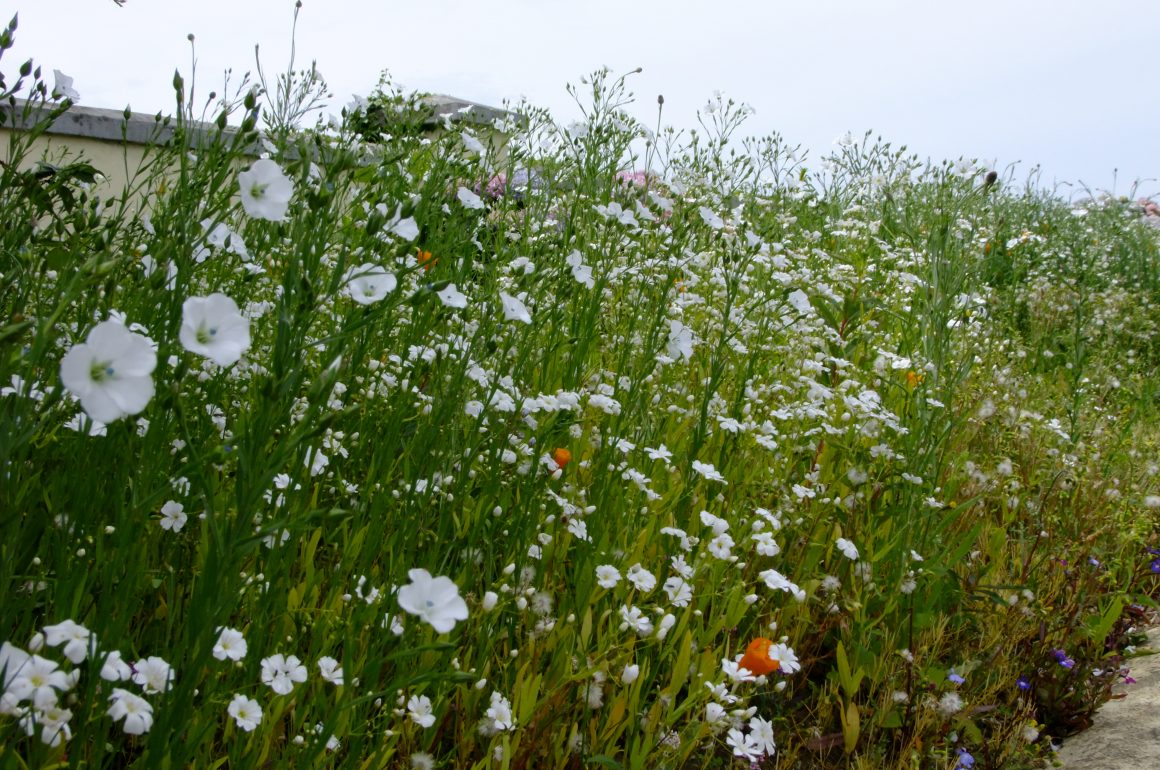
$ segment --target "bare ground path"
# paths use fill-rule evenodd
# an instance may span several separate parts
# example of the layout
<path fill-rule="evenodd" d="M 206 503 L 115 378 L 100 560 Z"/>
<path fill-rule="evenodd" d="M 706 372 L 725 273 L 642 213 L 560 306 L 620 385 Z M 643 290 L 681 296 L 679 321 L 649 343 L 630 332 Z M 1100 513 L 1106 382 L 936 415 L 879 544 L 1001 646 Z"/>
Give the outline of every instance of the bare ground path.
<path fill-rule="evenodd" d="M 1066 740 L 1058 756 L 1066 770 L 1160 770 L 1160 653 L 1131 658 L 1128 664 L 1137 683 L 1130 685 L 1118 685 L 1115 690 L 1126 697 L 1107 702 L 1097 711 L 1092 728 Z M 1160 628 L 1153 628 L 1148 634 L 1148 649 L 1160 652 Z"/>

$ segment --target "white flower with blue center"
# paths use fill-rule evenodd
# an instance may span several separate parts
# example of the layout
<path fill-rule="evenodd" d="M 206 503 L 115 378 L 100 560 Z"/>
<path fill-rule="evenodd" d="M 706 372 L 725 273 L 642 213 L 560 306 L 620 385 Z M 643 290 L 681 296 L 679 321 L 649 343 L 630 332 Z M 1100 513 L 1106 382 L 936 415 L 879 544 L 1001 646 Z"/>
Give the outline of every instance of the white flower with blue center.
<path fill-rule="evenodd" d="M 235 301 L 223 293 L 215 293 L 205 297 L 189 297 L 183 304 L 183 316 L 179 339 L 185 349 L 211 359 L 220 366 L 229 366 L 237 362 L 251 344 L 249 321 L 240 312 Z"/>

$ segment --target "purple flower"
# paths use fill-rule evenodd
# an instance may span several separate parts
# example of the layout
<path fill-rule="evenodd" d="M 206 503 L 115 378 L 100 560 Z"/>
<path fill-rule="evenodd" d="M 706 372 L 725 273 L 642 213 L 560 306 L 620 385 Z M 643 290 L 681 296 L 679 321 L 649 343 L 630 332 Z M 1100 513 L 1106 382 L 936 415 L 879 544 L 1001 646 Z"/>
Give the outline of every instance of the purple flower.
<path fill-rule="evenodd" d="M 1075 661 L 1069 657 L 1063 649 L 1055 649 L 1053 654 L 1059 664 L 1069 670 L 1075 667 Z"/>
<path fill-rule="evenodd" d="M 974 767 L 975 763 L 975 758 L 964 749 L 957 749 L 958 755 L 958 759 L 956 764 L 954 770 L 965 770 Z"/>
<path fill-rule="evenodd" d="M 956 685 L 961 684 L 965 681 L 963 677 L 952 670 L 947 674 L 947 679 Z"/>
<path fill-rule="evenodd" d="M 1017 687 L 1021 690 L 1025 691 L 1030 689 L 1031 685 L 1029 679 L 1025 676 L 1020 676 L 1016 682 Z"/>
<path fill-rule="evenodd" d="M 1153 573 L 1160 573 L 1160 558 L 1152 561 L 1150 565 L 1150 571 Z"/>

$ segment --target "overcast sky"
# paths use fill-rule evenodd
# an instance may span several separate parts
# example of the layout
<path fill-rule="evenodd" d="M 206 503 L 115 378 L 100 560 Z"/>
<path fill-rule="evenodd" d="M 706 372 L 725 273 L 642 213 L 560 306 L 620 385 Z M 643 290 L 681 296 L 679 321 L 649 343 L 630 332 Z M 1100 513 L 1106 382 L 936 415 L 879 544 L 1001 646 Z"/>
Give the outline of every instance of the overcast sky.
<path fill-rule="evenodd" d="M 680 128 L 695 125 L 695 112 L 717 90 L 756 109 L 746 133 L 777 132 L 817 154 L 829 151 L 838 135 L 869 130 L 935 159 L 965 156 L 1004 166 L 1019 161 L 1019 179 L 1038 163 L 1044 183 L 1082 181 L 1097 189 L 1112 189 L 1114 169 L 1119 169 L 1115 192 L 1128 194 L 1132 180 L 1160 178 L 1160 3 L 1144 0 L 739 0 L 407 0 L 304 0 L 298 30 L 298 65 L 315 60 L 335 94 L 334 113 L 355 94 L 368 94 L 385 68 L 405 87 L 496 105 L 525 96 L 566 122 L 579 115 L 564 86 L 603 65 L 620 74 L 643 66 L 629 81 L 638 101 L 630 111 L 652 126 L 658 93 L 665 96 L 665 122 Z M 190 72 L 189 32 L 195 34 L 199 92 L 221 87 L 223 70 L 232 67 L 236 76 L 254 68 L 254 44 L 260 44 L 267 76 L 286 67 L 294 0 L 129 0 L 120 8 L 111 0 L 17 0 L 3 4 L 20 13 L 15 49 L 0 64 L 10 78 L 25 57 L 74 77 L 83 104 L 151 112 L 173 110 L 172 71 Z M 1141 190 L 1155 194 L 1160 183 L 1147 180 Z"/>

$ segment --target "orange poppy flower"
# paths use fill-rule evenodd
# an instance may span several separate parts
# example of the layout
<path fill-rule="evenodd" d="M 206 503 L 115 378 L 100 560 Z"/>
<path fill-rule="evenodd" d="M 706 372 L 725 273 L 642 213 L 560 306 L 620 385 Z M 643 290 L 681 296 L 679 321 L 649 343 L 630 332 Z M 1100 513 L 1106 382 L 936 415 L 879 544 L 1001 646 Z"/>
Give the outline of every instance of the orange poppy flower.
<path fill-rule="evenodd" d="M 429 271 L 438 262 L 437 258 L 433 258 L 431 251 L 420 250 L 418 250 L 417 259 L 419 265 L 422 266 L 425 271 Z"/>
<path fill-rule="evenodd" d="M 568 448 L 560 447 L 553 450 L 551 457 L 558 467 L 562 469 L 571 461 L 572 455 Z"/>
<path fill-rule="evenodd" d="M 909 369 L 906 374 L 907 382 L 909 388 L 913 389 L 923 381 L 925 375 Z"/>
<path fill-rule="evenodd" d="M 773 643 L 769 638 L 757 637 L 748 644 L 745 654 L 738 665 L 756 675 L 767 675 L 776 671 L 780 668 L 780 662 L 770 657 L 769 650 Z"/>

